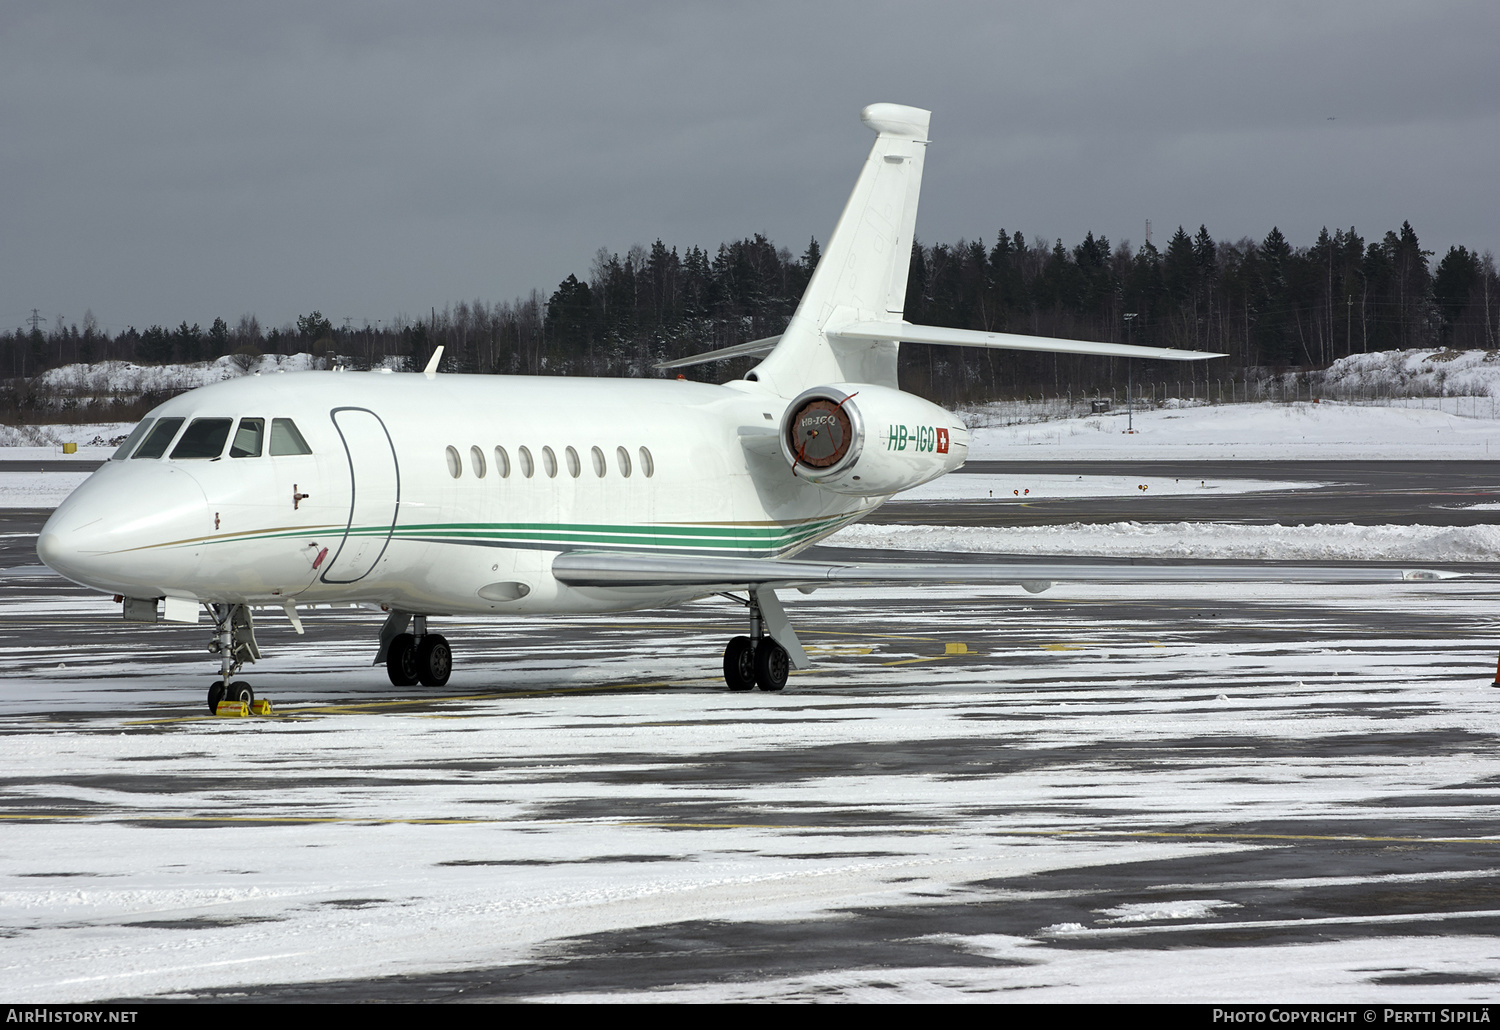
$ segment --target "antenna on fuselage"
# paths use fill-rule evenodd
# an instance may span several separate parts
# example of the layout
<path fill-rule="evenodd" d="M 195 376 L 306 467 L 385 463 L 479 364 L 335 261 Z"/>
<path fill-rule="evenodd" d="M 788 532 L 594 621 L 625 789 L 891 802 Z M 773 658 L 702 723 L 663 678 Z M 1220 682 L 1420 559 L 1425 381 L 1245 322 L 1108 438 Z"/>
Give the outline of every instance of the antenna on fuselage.
<path fill-rule="evenodd" d="M 444 345 L 439 345 L 435 349 L 429 361 L 424 369 L 424 374 L 427 378 L 431 379 L 435 378 L 438 369 L 438 365 L 444 350 Z"/>

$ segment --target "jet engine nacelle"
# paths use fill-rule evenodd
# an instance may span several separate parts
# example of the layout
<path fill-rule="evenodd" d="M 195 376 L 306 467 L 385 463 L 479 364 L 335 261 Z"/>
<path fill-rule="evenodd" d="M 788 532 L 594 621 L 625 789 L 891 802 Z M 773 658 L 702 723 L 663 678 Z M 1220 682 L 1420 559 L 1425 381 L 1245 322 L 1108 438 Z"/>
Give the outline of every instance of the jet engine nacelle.
<path fill-rule="evenodd" d="M 917 486 L 963 465 L 968 452 L 969 432 L 958 417 L 921 398 L 890 388 L 866 384 L 844 383 L 815 387 L 796 397 L 783 416 L 779 432 L 782 453 L 799 477 L 837 493 L 866 496 L 888 495 Z"/>

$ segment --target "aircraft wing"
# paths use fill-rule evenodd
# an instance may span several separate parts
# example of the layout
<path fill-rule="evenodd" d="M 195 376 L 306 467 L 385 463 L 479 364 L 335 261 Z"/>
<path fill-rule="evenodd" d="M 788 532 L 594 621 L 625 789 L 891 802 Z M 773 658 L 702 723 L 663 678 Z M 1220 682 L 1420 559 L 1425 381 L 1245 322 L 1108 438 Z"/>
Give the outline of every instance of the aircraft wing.
<path fill-rule="evenodd" d="M 656 363 L 652 367 L 664 370 L 701 364 L 740 357 L 763 356 L 770 353 L 782 338 L 778 336 L 763 338 L 732 346 L 673 360 Z"/>
<path fill-rule="evenodd" d="M 930 584 L 1016 585 L 1037 593 L 1056 582 L 1154 583 L 1261 582 L 1298 583 L 1359 583 L 1421 581 L 1452 578 L 1461 574 L 1418 569 L 1294 566 L 1078 564 L 1066 563 L 886 563 L 825 563 L 809 561 L 657 554 L 641 552 L 569 551 L 554 558 L 552 575 L 567 585 L 603 587 L 686 586 L 720 589 L 743 589 L 761 586 L 802 588 L 835 585 Z"/>
<path fill-rule="evenodd" d="M 1179 361 L 1196 361 L 1228 356 L 1219 353 L 1063 339 L 920 325 L 899 321 L 861 321 L 830 327 L 825 332 L 833 340 L 868 342 L 902 342 L 1127 358 Z M 656 369 L 667 370 L 740 357 L 762 356 L 770 353 L 782 338 L 775 336 L 655 364 Z"/>
<path fill-rule="evenodd" d="M 863 321 L 827 328 L 828 337 L 855 341 L 904 342 L 996 349 L 1174 361 L 1198 361 L 1227 356 L 1221 353 L 1162 348 L 1102 342 L 1093 342 L 912 324 L 902 321 L 873 322 Z"/>

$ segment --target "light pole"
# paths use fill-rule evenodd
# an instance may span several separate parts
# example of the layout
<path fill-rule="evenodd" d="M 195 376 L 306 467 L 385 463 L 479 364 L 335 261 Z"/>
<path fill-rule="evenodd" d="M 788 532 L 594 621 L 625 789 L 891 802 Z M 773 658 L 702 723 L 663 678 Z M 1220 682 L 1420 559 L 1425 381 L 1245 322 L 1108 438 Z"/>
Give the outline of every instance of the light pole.
<path fill-rule="evenodd" d="M 1133 358 L 1127 358 L 1127 434 L 1133 434 Z M 1130 312 L 1123 315 L 1127 332 L 1127 344 L 1133 344 L 1133 322 L 1138 313 Z"/>

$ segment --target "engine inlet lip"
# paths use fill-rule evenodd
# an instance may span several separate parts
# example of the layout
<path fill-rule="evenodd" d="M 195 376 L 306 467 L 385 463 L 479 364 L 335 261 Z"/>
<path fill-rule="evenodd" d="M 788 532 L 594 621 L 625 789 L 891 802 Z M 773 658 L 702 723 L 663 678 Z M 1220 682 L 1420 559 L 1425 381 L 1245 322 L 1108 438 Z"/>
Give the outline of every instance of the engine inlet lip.
<path fill-rule="evenodd" d="M 834 387 L 820 386 L 804 391 L 790 403 L 783 416 L 779 435 L 780 445 L 783 455 L 799 476 L 814 482 L 826 481 L 842 475 L 856 464 L 863 448 L 865 433 L 862 415 L 853 400 L 855 394 Z M 825 467 L 817 467 L 798 457 L 793 447 L 792 434 L 794 420 L 808 404 L 815 401 L 823 401 L 840 408 L 849 418 L 851 440 L 846 452 L 840 459 Z"/>

